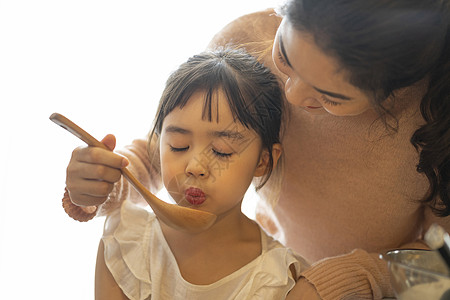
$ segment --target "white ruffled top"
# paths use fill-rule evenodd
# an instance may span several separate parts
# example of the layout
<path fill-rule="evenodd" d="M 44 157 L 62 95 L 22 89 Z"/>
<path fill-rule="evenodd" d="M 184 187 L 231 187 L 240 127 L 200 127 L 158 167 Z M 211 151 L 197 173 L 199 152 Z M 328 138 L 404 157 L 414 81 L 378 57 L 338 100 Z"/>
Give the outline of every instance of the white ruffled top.
<path fill-rule="evenodd" d="M 182 299 L 212 299 L 216 300 L 235 299 L 284 299 L 293 286 L 298 278 L 294 278 L 288 266 L 294 265 L 297 275 L 307 267 L 307 263 L 290 249 L 283 246 L 261 230 L 262 254 L 235 272 L 211 284 L 205 285 L 197 285 L 189 283 L 182 277 L 176 261 L 164 237 L 159 222 L 154 214 L 126 200 L 120 209 L 107 217 L 102 238 L 105 248 L 104 255 L 106 264 L 117 283 L 127 297 L 131 299 L 173 300 Z"/>

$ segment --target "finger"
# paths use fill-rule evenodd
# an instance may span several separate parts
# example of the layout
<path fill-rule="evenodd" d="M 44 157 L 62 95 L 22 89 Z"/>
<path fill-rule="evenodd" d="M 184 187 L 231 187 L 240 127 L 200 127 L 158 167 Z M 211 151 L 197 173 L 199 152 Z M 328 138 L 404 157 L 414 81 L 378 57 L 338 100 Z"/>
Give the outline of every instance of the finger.
<path fill-rule="evenodd" d="M 104 181 L 90 180 L 86 180 L 84 181 L 83 182 L 83 192 L 79 195 L 94 197 L 107 197 L 113 189 L 114 185 L 114 184 Z"/>
<path fill-rule="evenodd" d="M 105 181 L 110 183 L 114 183 L 118 181 L 121 177 L 121 173 L 120 169 L 108 167 L 104 165 L 85 163 L 78 163 L 67 168 L 67 179 L 76 181 L 80 179 L 81 180 L 92 180 Z"/>
<path fill-rule="evenodd" d="M 119 169 L 127 165 L 128 165 L 128 160 L 123 156 L 119 154 L 97 147 L 85 147 L 81 148 L 78 148 L 74 150 L 72 158 L 77 161 L 91 164 L 95 164 L 104 165 L 108 167 Z"/>
<path fill-rule="evenodd" d="M 109 183 L 114 183 L 120 180 L 121 176 L 121 172 L 120 169 L 111 168 L 103 165 L 91 164 L 85 164 L 82 171 L 79 174 L 80 177 L 87 180 L 96 180 L 105 181 Z"/>
<path fill-rule="evenodd" d="M 101 141 L 104 145 L 108 147 L 109 150 L 113 151 L 116 145 L 116 139 L 114 135 L 110 134 L 109 134 L 105 136 Z"/>
<path fill-rule="evenodd" d="M 113 189 L 114 188 L 114 184 L 104 181 L 92 180 L 88 180 L 80 179 L 82 180 L 73 181 L 67 184 L 67 188 L 72 200 L 76 199 L 87 198 L 91 197 L 94 198 L 102 198 L 106 199 Z"/>
<path fill-rule="evenodd" d="M 72 202 L 76 205 L 81 206 L 98 206 L 102 204 L 107 200 L 107 196 L 105 197 L 96 197 L 84 195 L 76 195 L 72 193 L 69 193 L 70 198 Z"/>

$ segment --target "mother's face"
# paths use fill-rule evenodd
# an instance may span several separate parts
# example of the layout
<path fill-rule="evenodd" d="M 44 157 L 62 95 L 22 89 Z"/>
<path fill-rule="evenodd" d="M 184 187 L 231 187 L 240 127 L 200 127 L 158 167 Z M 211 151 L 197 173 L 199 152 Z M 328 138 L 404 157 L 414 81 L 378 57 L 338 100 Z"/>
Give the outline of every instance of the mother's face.
<path fill-rule="evenodd" d="M 315 43 L 312 36 L 307 33 L 296 30 L 285 20 L 283 20 L 276 34 L 272 55 L 275 65 L 280 71 L 288 76 L 285 85 L 285 91 L 287 100 L 291 103 L 302 108 L 311 113 L 316 114 L 328 113 L 338 116 L 349 116 L 358 115 L 371 108 L 370 99 L 364 92 L 349 83 L 346 79 L 346 74 L 344 70 L 340 70 L 337 61 L 332 57 L 324 53 Z"/>

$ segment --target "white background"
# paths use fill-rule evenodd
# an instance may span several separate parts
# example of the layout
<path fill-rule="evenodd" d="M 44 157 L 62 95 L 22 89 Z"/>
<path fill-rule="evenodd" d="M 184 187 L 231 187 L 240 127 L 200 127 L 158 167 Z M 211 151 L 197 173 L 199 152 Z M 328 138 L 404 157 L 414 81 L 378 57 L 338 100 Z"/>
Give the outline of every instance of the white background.
<path fill-rule="evenodd" d="M 0 299 L 93 299 L 95 258 L 104 218 L 99 218 L 87 223 L 79 223 L 66 216 L 61 206 L 61 200 L 65 183 L 65 170 L 73 149 L 83 143 L 48 120 L 52 112 L 63 113 L 99 139 L 108 133 L 115 133 L 119 147 L 129 144 L 134 138 L 144 137 L 150 128 L 158 100 L 168 74 L 190 56 L 203 50 L 215 33 L 232 20 L 244 14 L 278 5 L 280 0 L 229 0 L 225 1 L 199 0 L 152 1 L 44 0 L 38 1 L 0 0 L 0 250 Z"/>

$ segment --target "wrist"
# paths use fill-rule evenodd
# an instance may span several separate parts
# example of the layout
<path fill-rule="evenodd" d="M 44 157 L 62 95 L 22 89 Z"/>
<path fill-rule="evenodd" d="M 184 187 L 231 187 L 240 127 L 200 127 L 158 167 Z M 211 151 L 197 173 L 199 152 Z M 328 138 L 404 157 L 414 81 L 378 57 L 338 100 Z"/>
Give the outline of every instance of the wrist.
<path fill-rule="evenodd" d="M 86 222 L 92 219 L 96 216 L 97 208 L 97 206 L 91 206 L 83 207 L 75 205 L 72 201 L 71 202 L 70 196 L 68 191 L 66 187 L 65 190 L 64 195 L 62 201 L 62 205 L 65 211 L 69 216 L 75 220 L 82 222 Z"/>

